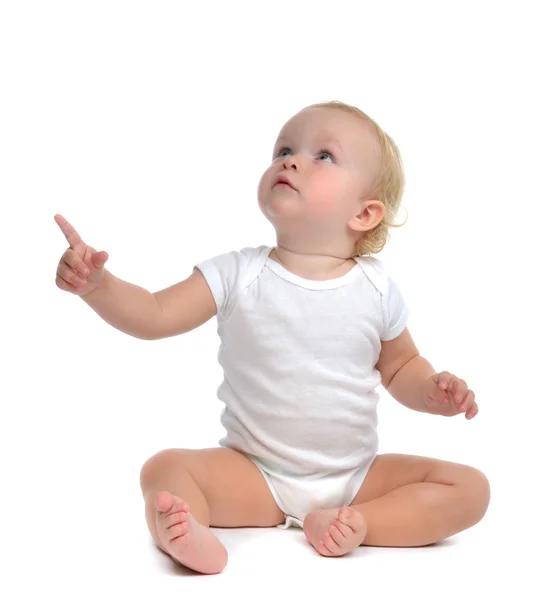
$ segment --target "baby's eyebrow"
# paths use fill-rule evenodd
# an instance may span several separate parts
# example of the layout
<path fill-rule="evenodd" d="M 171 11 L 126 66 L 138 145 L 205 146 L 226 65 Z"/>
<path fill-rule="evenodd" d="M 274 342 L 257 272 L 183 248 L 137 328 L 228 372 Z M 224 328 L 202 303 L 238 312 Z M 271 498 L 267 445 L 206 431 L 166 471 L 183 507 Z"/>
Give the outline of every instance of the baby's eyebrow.
<path fill-rule="evenodd" d="M 332 145 L 336 146 L 344 155 L 344 151 L 336 138 L 326 138 L 320 142 L 323 145 Z"/>
<path fill-rule="evenodd" d="M 340 144 L 336 138 L 327 137 L 318 141 L 319 146 L 336 146 L 344 155 L 344 151 Z M 290 137 L 284 135 L 276 140 L 275 148 L 283 144 L 289 143 L 291 139 Z"/>

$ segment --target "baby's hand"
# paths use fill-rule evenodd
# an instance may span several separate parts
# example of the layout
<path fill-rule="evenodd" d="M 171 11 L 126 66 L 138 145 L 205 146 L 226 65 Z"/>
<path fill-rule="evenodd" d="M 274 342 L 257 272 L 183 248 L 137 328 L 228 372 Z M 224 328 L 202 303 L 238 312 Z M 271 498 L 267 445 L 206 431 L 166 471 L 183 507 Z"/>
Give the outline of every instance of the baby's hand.
<path fill-rule="evenodd" d="M 83 296 L 92 292 L 98 287 L 104 276 L 104 265 L 108 258 L 107 251 L 98 252 L 92 247 L 87 245 L 68 221 L 61 215 L 57 214 L 54 218 L 69 243 L 69 247 L 63 254 L 58 265 L 56 275 L 56 286 L 63 290 L 71 292 L 76 295 Z"/>
<path fill-rule="evenodd" d="M 428 378 L 426 382 L 426 388 L 424 392 L 424 397 L 425 403 L 432 411 L 444 416 L 455 416 L 464 412 L 467 419 L 472 419 L 478 412 L 478 406 L 474 400 L 475 396 L 473 391 L 468 389 L 465 381 L 445 371 Z"/>

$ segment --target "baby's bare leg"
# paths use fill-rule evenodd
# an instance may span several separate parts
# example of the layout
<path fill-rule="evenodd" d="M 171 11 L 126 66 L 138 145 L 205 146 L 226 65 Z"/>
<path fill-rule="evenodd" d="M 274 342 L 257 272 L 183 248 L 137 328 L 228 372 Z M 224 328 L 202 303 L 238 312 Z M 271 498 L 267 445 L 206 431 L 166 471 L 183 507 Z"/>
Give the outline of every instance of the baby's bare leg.
<path fill-rule="evenodd" d="M 146 506 L 146 518 L 149 529 L 157 545 L 178 562 L 202 573 L 219 573 L 227 563 L 226 549 L 208 527 L 242 527 L 246 526 L 271 527 L 284 522 L 285 516 L 276 504 L 262 475 L 254 463 L 237 451 L 227 448 L 212 448 L 200 450 L 172 449 L 160 452 L 149 459 L 142 468 L 140 480 Z"/>
<path fill-rule="evenodd" d="M 181 465 L 173 465 L 174 458 L 161 453 L 148 462 L 142 470 L 141 479 L 146 511 L 146 519 L 151 533 L 157 545 L 177 562 L 202 573 L 218 573 L 226 566 L 228 557 L 226 549 L 221 542 L 209 529 L 209 509 L 203 494 L 188 469 Z"/>

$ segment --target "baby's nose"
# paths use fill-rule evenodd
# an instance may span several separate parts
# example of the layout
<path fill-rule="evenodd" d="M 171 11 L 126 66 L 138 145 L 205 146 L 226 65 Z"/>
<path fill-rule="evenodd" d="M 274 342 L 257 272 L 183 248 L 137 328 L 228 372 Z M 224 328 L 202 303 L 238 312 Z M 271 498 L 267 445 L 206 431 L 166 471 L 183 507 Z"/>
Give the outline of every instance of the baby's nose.
<path fill-rule="evenodd" d="M 284 165 L 288 168 L 292 168 L 297 169 L 297 165 L 299 161 L 296 155 L 291 155 L 293 156 L 286 157 L 284 160 Z"/>

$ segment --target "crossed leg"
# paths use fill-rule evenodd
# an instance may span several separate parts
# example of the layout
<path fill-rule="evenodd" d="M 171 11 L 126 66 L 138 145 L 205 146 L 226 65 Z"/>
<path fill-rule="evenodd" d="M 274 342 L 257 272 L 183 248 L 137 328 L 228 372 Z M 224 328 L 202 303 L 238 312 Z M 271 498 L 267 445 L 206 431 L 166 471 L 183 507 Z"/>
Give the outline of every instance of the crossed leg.
<path fill-rule="evenodd" d="M 477 469 L 461 464 L 425 457 L 397 454 L 384 454 L 376 457 L 359 491 L 350 505 L 351 513 L 349 517 L 344 516 L 344 507 L 313 511 L 304 518 L 304 532 L 310 544 L 323 556 L 340 556 L 360 545 L 401 547 L 414 547 L 432 544 L 471 527 L 480 521 L 486 512 L 490 499 L 490 486 L 484 474 Z"/>

